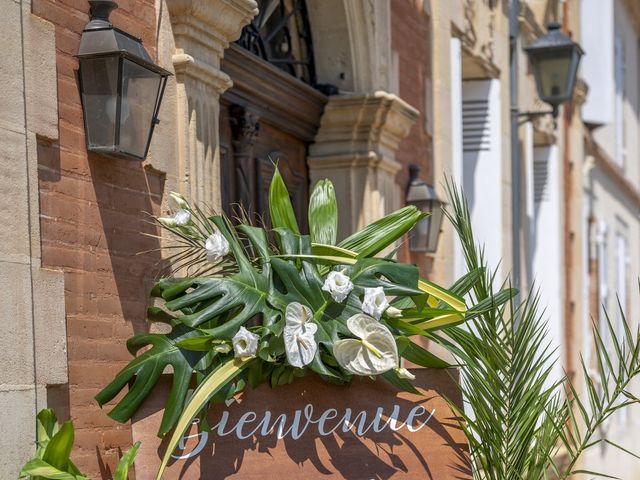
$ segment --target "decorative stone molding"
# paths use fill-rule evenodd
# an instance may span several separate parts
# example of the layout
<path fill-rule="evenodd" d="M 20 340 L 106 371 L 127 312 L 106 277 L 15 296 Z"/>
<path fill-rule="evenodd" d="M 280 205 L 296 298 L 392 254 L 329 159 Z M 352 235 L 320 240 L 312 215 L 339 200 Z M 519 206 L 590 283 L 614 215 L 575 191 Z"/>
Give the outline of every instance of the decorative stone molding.
<path fill-rule="evenodd" d="M 401 166 L 395 159 L 395 153 L 401 140 L 405 138 L 418 117 L 418 111 L 395 95 L 380 91 L 372 94 L 333 95 L 326 106 L 314 144 L 310 146 L 309 167 L 312 182 L 324 178 L 332 179 L 340 199 L 349 198 L 349 207 L 343 210 L 348 214 L 341 217 L 339 227 L 339 235 L 344 236 L 350 231 L 360 228 L 400 206 L 400 189 L 394 179 Z"/>
<path fill-rule="evenodd" d="M 220 70 L 220 61 L 226 48 L 239 37 L 242 29 L 258 13 L 256 0 L 166 0 L 175 47 L 175 51 L 172 56 L 176 85 L 178 153 L 178 179 L 179 189 L 194 201 L 220 209 L 220 189 L 216 187 L 220 182 L 219 137 L 219 96 L 233 85 L 231 78 Z"/>
<path fill-rule="evenodd" d="M 493 1 L 483 2 L 476 0 L 464 0 L 463 10 L 464 14 L 463 25 L 461 35 L 462 49 L 466 60 L 463 64 L 465 69 L 464 76 L 468 78 L 489 76 L 496 77 L 499 71 L 495 63 L 496 11 L 496 5 Z"/>
<path fill-rule="evenodd" d="M 166 0 L 166 4 L 170 14 L 177 51 L 200 51 L 204 54 L 201 60 L 214 66 L 219 66 L 219 60 L 230 43 L 238 39 L 242 29 L 258 12 L 256 0 Z"/>
<path fill-rule="evenodd" d="M 249 218 L 253 218 L 255 207 L 255 200 L 252 195 L 255 190 L 256 180 L 256 171 L 254 163 L 253 146 L 260 128 L 259 117 L 256 113 L 240 105 L 235 104 L 230 107 L 229 111 L 232 134 L 233 155 L 235 170 L 236 190 L 239 194 L 240 202 L 247 210 Z"/>

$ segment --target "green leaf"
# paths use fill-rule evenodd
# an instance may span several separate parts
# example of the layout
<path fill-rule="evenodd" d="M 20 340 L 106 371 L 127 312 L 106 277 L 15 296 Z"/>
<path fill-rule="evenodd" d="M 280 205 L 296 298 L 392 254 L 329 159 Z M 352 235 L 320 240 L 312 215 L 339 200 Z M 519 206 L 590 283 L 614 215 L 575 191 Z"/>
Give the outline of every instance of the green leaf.
<path fill-rule="evenodd" d="M 251 359 L 233 359 L 223 364 L 213 371 L 207 377 L 198 387 L 181 413 L 173 433 L 169 441 L 160 467 L 155 480 L 160 480 L 169 461 L 176 447 L 193 420 L 200 411 L 208 402 L 210 398 L 223 388 L 250 364 Z"/>
<path fill-rule="evenodd" d="M 376 221 L 357 232 L 340 242 L 338 246 L 352 251 L 357 252 L 359 258 L 373 256 L 391 245 L 411 229 L 419 221 L 427 215 L 418 210 L 415 206 L 407 206 Z"/>
<path fill-rule="evenodd" d="M 347 274 L 355 285 L 363 288 L 372 287 L 383 287 L 386 295 L 403 295 L 410 296 L 423 294 L 418 286 L 419 278 L 419 272 L 417 266 L 410 264 L 402 264 L 390 260 L 378 258 L 364 258 L 357 261 L 357 263 L 351 267 L 346 267 Z"/>
<path fill-rule="evenodd" d="M 37 416 L 37 432 L 38 456 L 41 456 L 52 437 L 59 431 L 59 427 L 55 413 L 52 409 L 42 409 Z"/>
<path fill-rule="evenodd" d="M 34 458 L 25 464 L 20 473 L 20 477 L 26 477 L 24 476 L 34 477 L 51 480 L 86 480 L 87 477 L 75 475 L 52 466 L 44 460 L 38 458 Z"/>
<path fill-rule="evenodd" d="M 333 245 L 336 244 L 338 224 L 338 214 L 336 198 L 333 184 L 328 179 L 324 179 L 317 182 L 310 196 L 308 214 L 309 230 L 312 242 L 323 244 Z"/>
<path fill-rule="evenodd" d="M 129 469 L 133 464 L 141 443 L 138 441 L 124 453 L 117 466 L 112 480 L 128 480 L 128 475 Z"/>
<path fill-rule="evenodd" d="M 446 362 L 427 350 L 411 341 L 409 338 L 402 336 L 396 338 L 399 350 L 402 351 L 401 356 L 407 360 L 417 365 L 427 368 L 435 368 L 437 369 L 448 368 L 451 366 Z"/>
<path fill-rule="evenodd" d="M 172 385 L 165 408 L 159 432 L 160 437 L 164 435 L 172 428 L 179 417 L 184 404 L 193 371 L 206 354 L 178 348 L 177 343 L 183 340 L 199 337 L 200 331 L 178 324 L 169 335 L 144 333 L 136 335 L 127 341 L 127 347 L 132 354 L 147 346 L 152 347 L 137 357 L 118 373 L 114 380 L 101 391 L 95 398 L 101 406 L 113 399 L 127 384 L 130 388 L 126 394 L 109 413 L 110 417 L 121 422 L 128 421 L 151 392 L 167 365 L 171 365 L 173 369 Z"/>
<path fill-rule="evenodd" d="M 168 280 L 159 282 L 158 289 L 163 298 L 167 299 L 166 307 L 172 311 L 190 309 L 191 313 L 176 317 L 176 321 L 191 327 L 196 327 L 225 313 L 233 311 L 232 317 L 219 326 L 203 329 L 208 335 L 223 339 L 231 339 L 242 325 L 257 314 L 264 312 L 266 308 L 265 302 L 271 286 L 271 273 L 266 235 L 264 230 L 246 226 L 238 227 L 238 230 L 244 233 L 263 260 L 262 272 L 258 270 L 248 259 L 242 246 L 234 235 L 232 235 L 223 217 L 211 217 L 213 221 L 227 240 L 240 270 L 235 275 L 186 279 L 182 281 Z"/>
<path fill-rule="evenodd" d="M 274 228 L 286 228 L 297 234 L 300 233 L 291 201 L 289 193 L 277 167 L 276 166 L 270 186 L 269 193 L 269 205 L 272 227 Z"/>
<path fill-rule="evenodd" d="M 52 437 L 44 451 L 42 459 L 51 466 L 60 470 L 65 471 L 68 469 L 70 453 L 73 447 L 74 439 L 74 431 L 72 421 L 66 421 L 61 427 L 57 433 Z"/>

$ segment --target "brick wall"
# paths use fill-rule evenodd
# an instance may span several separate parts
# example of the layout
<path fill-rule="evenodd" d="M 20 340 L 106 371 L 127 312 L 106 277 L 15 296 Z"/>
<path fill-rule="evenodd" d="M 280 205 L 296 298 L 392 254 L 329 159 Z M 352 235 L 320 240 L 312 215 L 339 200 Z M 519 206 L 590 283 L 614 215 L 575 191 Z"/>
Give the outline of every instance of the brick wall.
<path fill-rule="evenodd" d="M 429 88 L 428 82 L 430 78 L 430 41 L 429 20 L 424 11 L 423 0 L 391 0 L 392 50 L 398 54 L 399 84 L 399 96 L 419 111 L 420 115 L 407 138 L 402 141 L 395 157 L 404 166 L 397 176 L 397 182 L 404 188 L 408 181 L 408 165 L 414 163 L 420 166 L 422 179 L 432 182 L 432 143 L 431 136 L 427 129 L 427 115 L 431 114 L 427 92 Z M 430 269 L 430 258 L 423 254 L 410 254 L 408 247 L 405 243 L 399 253 L 400 259 L 418 264 L 423 275 L 427 275 Z"/>
<path fill-rule="evenodd" d="M 49 393 L 49 403 L 63 416 L 70 415 L 76 427 L 76 446 L 73 457 L 80 469 L 93 478 L 110 478 L 120 453 L 132 443 L 130 426 L 113 422 L 92 398 L 131 359 L 124 343 L 132 334 L 146 329 L 145 316 L 149 289 L 159 268 L 159 253 L 137 255 L 159 247 L 158 240 L 142 234 L 156 232 L 144 212 L 158 213 L 164 185 L 164 176 L 136 161 L 117 159 L 86 153 L 82 113 L 76 76 L 77 62 L 73 55 L 77 53 L 81 32 L 88 20 L 88 2 L 84 0 L 33 0 L 31 12 L 55 24 L 56 36 L 59 121 L 59 139 L 41 139 L 39 143 L 39 185 L 43 266 L 64 270 L 68 344 L 69 385 Z M 120 8 L 111 16 L 115 25 L 141 38 L 151 55 L 155 56 L 155 0 L 118 0 Z"/>

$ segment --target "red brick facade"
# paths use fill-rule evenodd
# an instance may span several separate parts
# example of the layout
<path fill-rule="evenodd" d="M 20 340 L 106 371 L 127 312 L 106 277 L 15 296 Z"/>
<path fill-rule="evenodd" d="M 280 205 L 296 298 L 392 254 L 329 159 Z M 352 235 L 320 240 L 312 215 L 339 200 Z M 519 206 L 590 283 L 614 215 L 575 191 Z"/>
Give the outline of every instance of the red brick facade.
<path fill-rule="evenodd" d="M 395 157 L 402 165 L 402 169 L 397 176 L 398 183 L 404 188 L 408 181 L 408 166 L 413 163 L 421 167 L 421 179 L 433 182 L 432 163 L 432 140 L 427 128 L 427 119 L 431 112 L 427 110 L 430 101 L 427 97 L 427 93 L 430 89 L 427 83 L 431 77 L 430 68 L 430 40 L 429 19 L 424 10 L 423 0 L 391 0 L 392 49 L 398 58 L 399 96 L 419 111 L 420 115 L 409 134 L 401 143 Z M 410 254 L 408 246 L 404 243 L 399 254 L 401 260 L 418 264 L 423 275 L 427 276 L 430 268 L 429 257 L 423 254 Z"/>
<path fill-rule="evenodd" d="M 159 268 L 159 254 L 136 255 L 141 252 L 158 248 L 158 241 L 142 233 L 157 233 L 144 214 L 158 211 L 164 186 L 164 176 L 138 162 L 88 154 L 85 145 L 82 113 L 76 76 L 77 61 L 74 57 L 78 50 L 81 33 L 88 20 L 88 2 L 84 0 L 33 0 L 31 12 L 55 24 L 56 38 L 59 120 L 59 139 L 39 141 L 39 184 L 43 267 L 63 269 L 65 276 L 65 302 L 67 319 L 69 388 L 50 392 L 49 402 L 63 418 L 67 413 L 74 421 L 76 429 L 76 446 L 73 457 L 80 469 L 91 478 L 110 478 L 120 453 L 132 443 L 130 426 L 113 422 L 92 398 L 131 359 L 124 343 L 132 334 L 146 329 L 145 314 L 150 287 Z M 119 9 L 111 16 L 115 25 L 142 38 L 151 55 L 155 56 L 155 4 L 153 0 L 119 0 Z"/>

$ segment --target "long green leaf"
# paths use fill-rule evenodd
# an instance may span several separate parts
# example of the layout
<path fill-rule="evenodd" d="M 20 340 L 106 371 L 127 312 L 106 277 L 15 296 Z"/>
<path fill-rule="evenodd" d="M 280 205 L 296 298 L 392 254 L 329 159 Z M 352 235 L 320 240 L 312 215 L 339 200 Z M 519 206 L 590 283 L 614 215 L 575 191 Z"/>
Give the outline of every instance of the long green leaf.
<path fill-rule="evenodd" d="M 222 365 L 212 372 L 209 375 L 198 387 L 183 410 L 177 423 L 174 431 L 169 441 L 159 469 L 156 476 L 156 480 L 160 480 L 172 455 L 180 440 L 193 421 L 196 416 L 209 400 L 213 396 L 225 386 L 236 376 L 250 364 L 251 359 L 233 359 Z"/>
<path fill-rule="evenodd" d="M 272 224 L 273 228 L 286 228 L 299 235 L 300 232 L 288 191 L 277 167 L 276 166 L 270 186 L 269 195 L 269 206 Z"/>
<path fill-rule="evenodd" d="M 420 211 L 414 206 L 407 206 L 380 219 L 374 222 L 340 242 L 338 246 L 356 252 L 360 258 L 373 256 L 390 246 L 412 228 L 416 225 L 416 223 L 427 215 Z"/>
<path fill-rule="evenodd" d="M 325 179 L 317 182 L 310 196 L 308 212 L 309 231 L 312 242 L 331 245 L 336 244 L 338 224 L 338 212 L 335 191 L 333 185 L 329 180 Z"/>
<path fill-rule="evenodd" d="M 63 424 L 59 430 L 51 439 L 45 449 L 42 460 L 53 467 L 63 471 L 68 469 L 70 453 L 73 447 L 74 439 L 74 431 L 72 421 L 68 421 Z"/>
<path fill-rule="evenodd" d="M 20 473 L 20 477 L 28 476 L 31 477 L 36 477 L 49 480 L 86 480 L 86 477 L 72 474 L 54 467 L 40 458 L 34 458 L 25 464 Z"/>
<path fill-rule="evenodd" d="M 117 465 L 113 478 L 113 480 L 128 480 L 128 475 L 130 467 L 134 464 L 135 458 L 140 447 L 141 443 L 138 441 L 124 453 L 124 454 Z"/>

